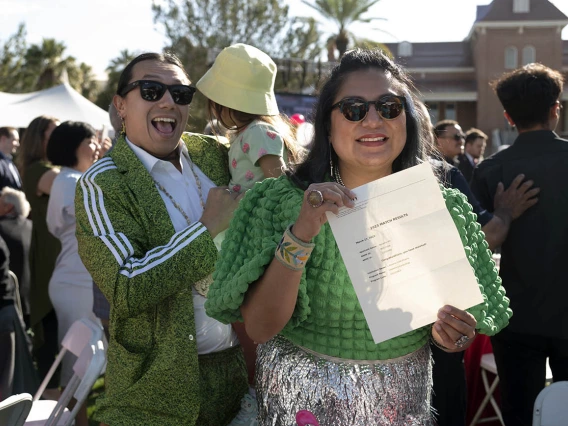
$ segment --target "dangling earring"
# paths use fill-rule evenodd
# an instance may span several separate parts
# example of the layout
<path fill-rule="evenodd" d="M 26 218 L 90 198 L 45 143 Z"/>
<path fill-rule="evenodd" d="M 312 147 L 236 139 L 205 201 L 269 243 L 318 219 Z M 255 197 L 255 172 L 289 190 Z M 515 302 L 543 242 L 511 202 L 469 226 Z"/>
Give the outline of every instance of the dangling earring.
<path fill-rule="evenodd" d="M 332 158 L 332 147 L 331 142 L 327 142 L 329 143 L 329 149 L 330 154 L 329 156 L 330 170 L 330 174 L 332 181 L 334 178 L 334 168 Z"/>
<path fill-rule="evenodd" d="M 121 120 L 122 125 L 121 128 L 121 135 L 125 136 L 126 135 L 126 131 L 125 122 L 123 117 L 119 115 L 119 116 Z"/>

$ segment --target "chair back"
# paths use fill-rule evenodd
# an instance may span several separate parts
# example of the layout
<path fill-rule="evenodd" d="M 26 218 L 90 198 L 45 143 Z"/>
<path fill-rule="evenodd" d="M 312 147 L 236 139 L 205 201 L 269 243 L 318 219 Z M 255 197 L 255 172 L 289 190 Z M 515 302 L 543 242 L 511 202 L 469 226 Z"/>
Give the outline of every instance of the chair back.
<path fill-rule="evenodd" d="M 32 395 L 25 393 L 9 397 L 0 403 L 0 425 L 11 426 L 23 426 L 28 415 L 32 407 Z"/>
<path fill-rule="evenodd" d="M 34 401 L 39 400 L 52 377 L 62 360 L 64 355 L 68 351 L 79 357 L 87 345 L 96 345 L 98 341 L 103 339 L 103 330 L 101 326 L 88 318 L 84 318 L 75 321 L 65 335 L 62 341 L 62 347 L 54 362 L 51 367 L 40 386 L 34 397 Z"/>
<path fill-rule="evenodd" d="M 74 374 L 63 392 L 45 425 L 46 426 L 54 426 L 58 425 L 65 409 L 72 397 L 76 398 L 76 403 L 64 426 L 71 426 L 80 408 L 86 400 L 95 382 L 103 371 L 106 365 L 105 347 L 104 340 L 100 339 L 94 345 L 87 344 L 80 354 L 73 367 Z"/>
<path fill-rule="evenodd" d="M 561 381 L 553 383 L 542 390 L 535 401 L 533 415 L 533 426 L 562 426 L 567 424 L 568 414 L 568 381 Z"/>
<path fill-rule="evenodd" d="M 103 331 L 100 325 L 91 320 L 86 318 L 83 318 L 74 322 L 64 337 L 61 344 L 63 348 L 77 356 L 78 358 L 88 344 L 93 344 L 99 340 L 101 340 Z"/>

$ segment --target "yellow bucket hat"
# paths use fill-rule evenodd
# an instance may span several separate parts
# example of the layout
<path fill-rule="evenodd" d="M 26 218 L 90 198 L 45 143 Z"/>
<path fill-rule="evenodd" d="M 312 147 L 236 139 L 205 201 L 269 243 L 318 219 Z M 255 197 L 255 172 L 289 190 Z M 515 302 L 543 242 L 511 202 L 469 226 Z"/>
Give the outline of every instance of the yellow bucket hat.
<path fill-rule="evenodd" d="M 240 43 L 225 48 L 217 57 L 213 65 L 196 84 L 197 89 L 209 99 L 221 105 L 235 110 L 252 114 L 265 115 L 278 115 L 279 112 L 274 93 L 274 84 L 277 71 L 276 65 L 268 55 L 253 46 Z"/>

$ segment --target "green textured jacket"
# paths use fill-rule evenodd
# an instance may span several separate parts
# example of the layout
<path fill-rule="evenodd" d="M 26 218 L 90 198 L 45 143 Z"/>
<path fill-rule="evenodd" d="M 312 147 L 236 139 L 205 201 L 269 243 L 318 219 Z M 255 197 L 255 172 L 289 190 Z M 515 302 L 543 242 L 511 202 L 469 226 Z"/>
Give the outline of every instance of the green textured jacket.
<path fill-rule="evenodd" d="M 120 138 L 113 149 L 86 172 L 77 184 L 76 205 L 77 233 L 80 258 L 111 304 L 110 334 L 104 396 L 97 400 L 97 418 L 110 425 L 147 425 L 166 426 L 195 425 L 199 412 L 199 376 L 192 292 L 191 284 L 213 272 L 218 252 L 206 228 L 199 221 L 176 234 L 165 205 L 149 173 L 124 140 Z M 229 181 L 227 149 L 213 138 L 195 134 L 184 134 L 182 138 L 194 163 L 218 186 L 227 185 Z"/>
<path fill-rule="evenodd" d="M 325 223 L 314 240 L 315 246 L 301 277 L 295 310 L 281 334 L 296 344 L 333 357 L 362 360 L 382 360 L 396 358 L 415 351 L 428 342 L 431 327 L 424 327 L 375 345 L 356 294 L 329 225 Z M 286 176 L 275 179 L 266 179 L 247 192 L 235 213 L 223 244 L 205 306 L 208 315 L 225 323 L 231 323 L 242 319 L 240 308 L 250 284 L 258 280 L 274 257 L 275 250 L 287 226 L 297 220 L 301 206 L 304 192 L 293 184 Z M 478 281 L 484 302 L 468 310 L 477 319 L 477 330 L 483 334 L 494 335 L 507 325 L 512 312 L 480 226 L 465 196 L 456 190 L 441 188 L 446 206 L 459 232 L 466 255 Z"/>

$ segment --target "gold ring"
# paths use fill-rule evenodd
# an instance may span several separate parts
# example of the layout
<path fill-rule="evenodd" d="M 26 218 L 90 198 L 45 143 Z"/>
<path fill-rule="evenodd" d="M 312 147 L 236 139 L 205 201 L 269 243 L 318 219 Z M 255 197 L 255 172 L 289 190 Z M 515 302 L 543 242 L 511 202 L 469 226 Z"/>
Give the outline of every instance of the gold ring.
<path fill-rule="evenodd" d="M 322 192 L 318 190 L 312 190 L 308 192 L 307 196 L 307 200 L 310 205 L 315 208 L 317 208 L 324 204 L 324 198 Z"/>

